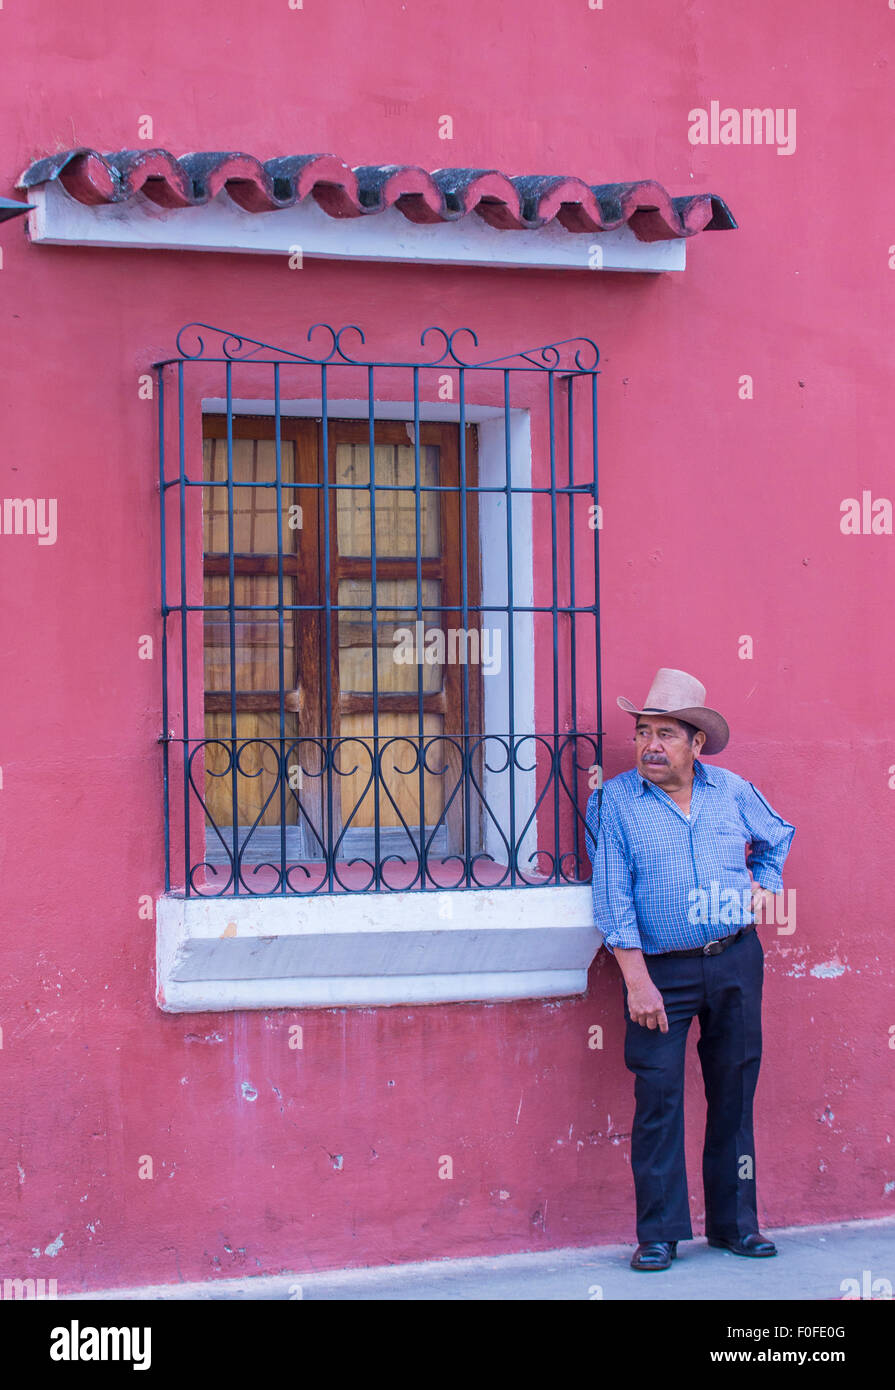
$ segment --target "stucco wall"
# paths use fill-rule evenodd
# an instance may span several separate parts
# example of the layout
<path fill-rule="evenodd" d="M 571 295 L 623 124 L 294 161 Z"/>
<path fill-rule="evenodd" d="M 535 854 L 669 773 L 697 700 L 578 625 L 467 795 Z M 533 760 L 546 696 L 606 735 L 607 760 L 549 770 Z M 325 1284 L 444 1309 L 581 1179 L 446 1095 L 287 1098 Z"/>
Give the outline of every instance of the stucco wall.
<path fill-rule="evenodd" d="M 685 273 L 654 276 L 306 263 L 296 274 L 277 258 L 28 246 L 20 221 L 2 227 L 2 495 L 58 498 L 57 543 L 3 534 L 2 886 L 0 1274 L 57 1277 L 60 1290 L 633 1239 L 632 1079 L 624 1066 L 621 976 L 604 951 L 593 965 L 587 997 L 566 1002 L 191 1016 L 164 1016 L 154 1004 L 154 924 L 138 917 L 139 898 L 162 890 L 159 663 L 137 659 L 140 635 L 160 633 L 154 405 L 138 399 L 137 378 L 190 319 L 222 324 L 288 347 L 317 319 L 370 326 L 384 351 L 414 343 L 427 323 L 473 326 L 489 356 L 584 332 L 601 345 L 602 585 L 608 776 L 630 765 L 630 720 L 614 707 L 617 692 L 640 697 L 660 664 L 696 672 L 734 731 L 721 763 L 748 776 L 798 829 L 785 880 L 797 893 L 797 930 L 785 936 L 766 926 L 765 1042 L 756 1126 L 759 1211 L 763 1225 L 888 1215 L 895 1199 L 895 1163 L 883 1098 L 891 1084 L 893 866 L 890 626 L 895 538 L 840 532 L 843 498 L 890 495 L 894 184 L 883 164 L 895 14 L 882 5 L 847 11 L 807 4 L 668 8 L 654 3 L 389 3 L 248 7 L 239 2 L 49 5 L 0 14 L 9 75 L 0 89 L 0 195 L 35 157 L 82 143 L 104 151 L 137 146 L 140 117 L 153 117 L 153 143 L 173 151 L 241 149 L 259 156 L 330 150 L 354 164 L 403 162 L 578 174 L 595 183 L 655 176 L 673 192 L 715 191 L 727 200 L 741 228 L 692 239 Z M 797 148 L 690 145 L 688 113 L 717 99 L 731 107 L 796 110 Z M 699 1154 L 702 1102 L 693 1030 L 687 1154 L 696 1230 L 702 1218 Z M 302 1051 L 287 1046 L 293 1022 L 305 1027 Z M 453 116 L 453 141 L 437 138 L 443 114 Z M 593 1024 L 604 1028 L 603 1050 L 587 1046 Z M 439 1179 L 440 1156 L 453 1156 L 453 1179 Z"/>

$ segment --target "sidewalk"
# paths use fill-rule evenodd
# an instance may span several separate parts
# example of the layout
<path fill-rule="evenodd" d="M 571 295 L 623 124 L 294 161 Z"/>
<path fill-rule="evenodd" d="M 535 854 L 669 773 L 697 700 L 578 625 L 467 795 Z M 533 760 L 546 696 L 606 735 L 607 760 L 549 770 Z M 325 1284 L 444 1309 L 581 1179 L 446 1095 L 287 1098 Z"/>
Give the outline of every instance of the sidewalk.
<path fill-rule="evenodd" d="M 659 1300 L 841 1300 L 843 1280 L 851 1280 L 869 1297 L 873 1280 L 887 1280 L 895 1291 L 895 1217 L 875 1220 L 766 1230 L 778 1246 L 777 1257 L 759 1259 L 740 1257 L 708 1246 L 702 1236 L 678 1245 L 678 1257 L 667 1272 L 635 1272 L 628 1267 L 634 1244 L 557 1250 L 527 1254 L 431 1261 L 399 1265 L 126 1289 L 62 1296 L 59 1301 L 120 1299 L 221 1301 L 226 1300 L 478 1301 Z M 873 1296 L 886 1292 L 884 1284 Z"/>

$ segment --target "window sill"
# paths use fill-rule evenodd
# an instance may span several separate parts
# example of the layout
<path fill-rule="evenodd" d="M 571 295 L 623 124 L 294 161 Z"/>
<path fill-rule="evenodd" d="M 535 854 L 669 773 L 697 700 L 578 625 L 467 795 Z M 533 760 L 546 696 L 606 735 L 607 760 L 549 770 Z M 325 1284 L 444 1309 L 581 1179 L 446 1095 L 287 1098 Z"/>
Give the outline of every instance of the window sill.
<path fill-rule="evenodd" d="M 561 997 L 585 993 L 588 969 L 603 938 L 593 923 L 591 886 L 585 884 L 513 889 L 459 891 L 337 894 L 306 898 L 188 898 L 165 895 L 157 900 L 157 1003 L 164 1012 L 315 1007 L 375 1006 Z"/>

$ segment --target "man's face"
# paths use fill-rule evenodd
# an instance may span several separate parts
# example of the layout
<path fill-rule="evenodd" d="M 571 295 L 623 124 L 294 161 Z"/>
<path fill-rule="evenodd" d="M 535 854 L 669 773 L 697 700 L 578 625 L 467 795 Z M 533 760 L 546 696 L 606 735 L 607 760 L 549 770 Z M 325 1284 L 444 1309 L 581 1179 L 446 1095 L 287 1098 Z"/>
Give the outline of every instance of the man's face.
<path fill-rule="evenodd" d="M 692 775 L 693 763 L 706 739 L 701 730 L 694 736 L 693 745 L 689 741 L 686 730 L 681 722 L 668 716 L 643 715 L 637 718 L 634 737 L 638 772 L 648 781 L 663 788 L 687 784 Z"/>

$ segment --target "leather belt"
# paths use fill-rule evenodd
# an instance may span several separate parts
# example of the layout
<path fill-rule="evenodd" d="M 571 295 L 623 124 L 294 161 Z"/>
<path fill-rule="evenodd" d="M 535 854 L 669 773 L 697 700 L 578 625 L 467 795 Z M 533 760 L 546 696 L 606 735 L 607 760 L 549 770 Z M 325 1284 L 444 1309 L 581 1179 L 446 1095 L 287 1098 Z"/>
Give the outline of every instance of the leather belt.
<path fill-rule="evenodd" d="M 719 954 L 735 942 L 750 932 L 755 930 L 755 923 L 746 925 L 733 934 L 721 939 L 708 943 L 702 947 L 690 949 L 678 950 L 659 953 L 652 953 L 666 957 L 692 957 Z"/>

